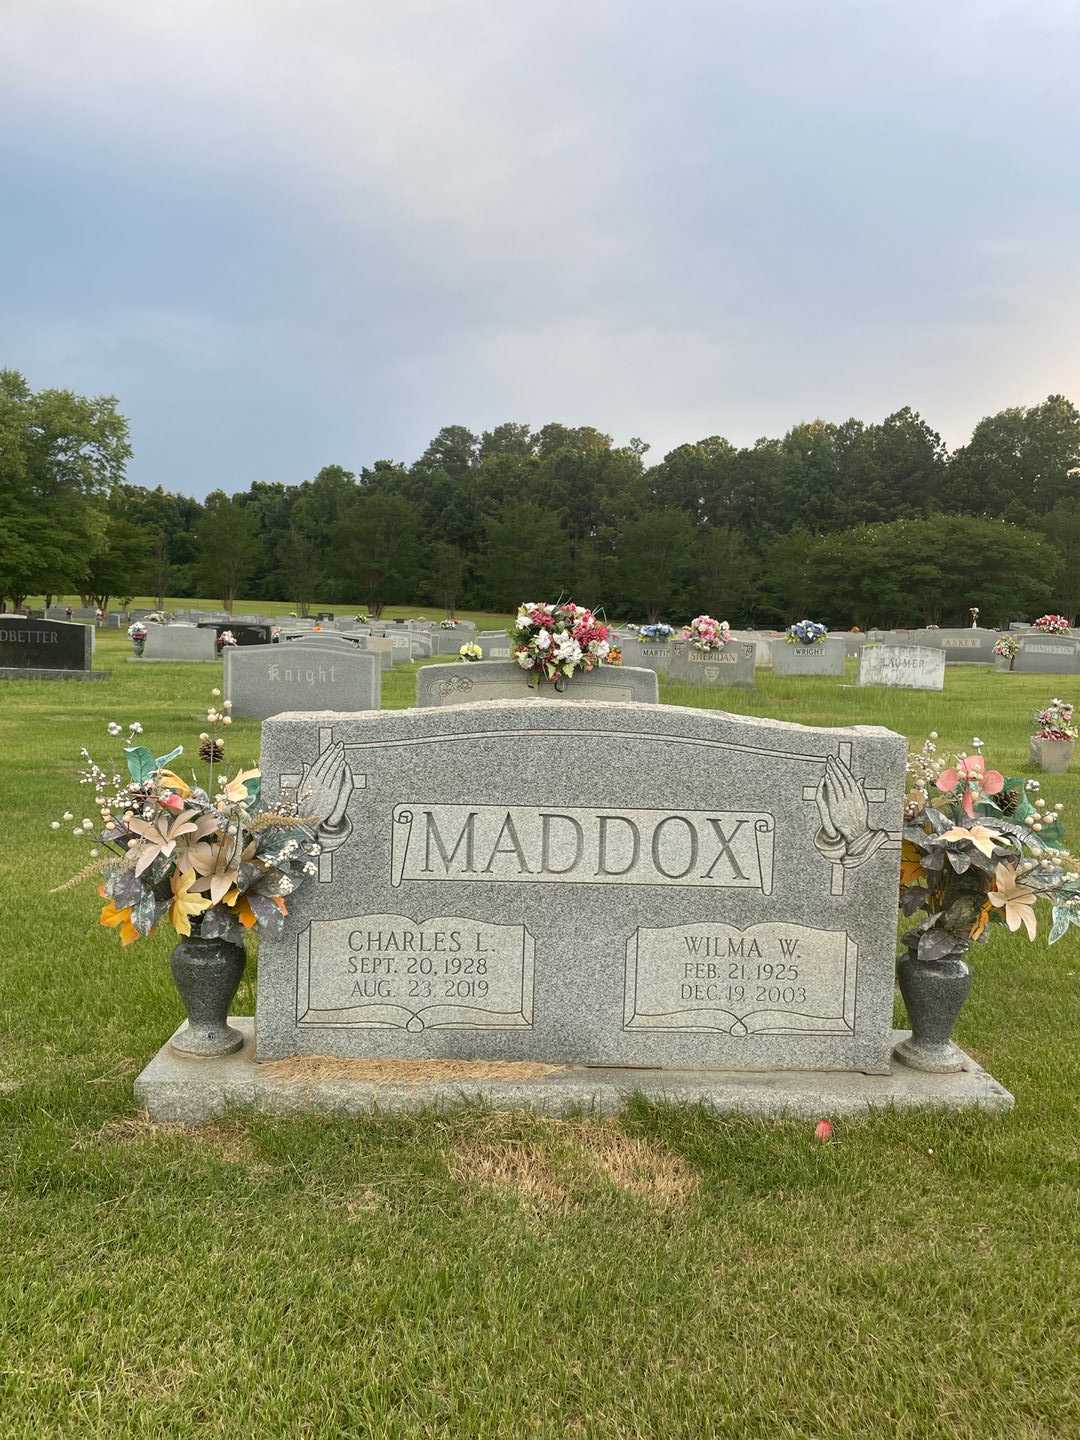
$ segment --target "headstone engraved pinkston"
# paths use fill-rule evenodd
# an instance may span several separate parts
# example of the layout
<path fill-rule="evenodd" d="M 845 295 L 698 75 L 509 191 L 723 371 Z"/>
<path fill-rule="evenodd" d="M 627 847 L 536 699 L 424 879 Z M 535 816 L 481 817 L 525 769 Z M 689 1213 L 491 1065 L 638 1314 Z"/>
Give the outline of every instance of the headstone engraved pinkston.
<path fill-rule="evenodd" d="M 300 794 L 309 812 L 325 815 L 318 880 L 292 898 L 283 938 L 261 944 L 256 1024 L 259 1059 L 306 1055 L 544 1061 L 558 1064 L 736 1070 L 828 1069 L 887 1073 L 890 1055 L 904 747 L 901 737 L 881 728 L 816 729 L 675 706 L 494 699 L 482 703 L 397 712 L 284 714 L 264 723 L 262 765 L 266 793 Z"/>

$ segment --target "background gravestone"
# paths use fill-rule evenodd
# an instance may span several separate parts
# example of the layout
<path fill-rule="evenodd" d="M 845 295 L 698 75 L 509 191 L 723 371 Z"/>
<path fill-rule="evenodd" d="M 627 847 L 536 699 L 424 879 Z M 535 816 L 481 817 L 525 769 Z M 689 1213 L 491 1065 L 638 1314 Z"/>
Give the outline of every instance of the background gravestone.
<path fill-rule="evenodd" d="M 200 621 L 197 628 L 213 628 L 217 637 L 226 632 L 230 632 L 239 647 L 269 644 L 271 640 L 272 626 L 268 624 L 236 621 L 229 623 L 217 621 Z"/>
<path fill-rule="evenodd" d="M 93 650 L 93 627 L 86 624 L 46 619 L 33 619 L 0 613 L 0 671 L 8 678 L 52 678 L 58 676 L 90 676 Z"/>
<path fill-rule="evenodd" d="M 360 639 L 359 646 L 364 652 L 378 655 L 382 670 L 387 671 L 392 669 L 394 662 L 394 649 L 392 641 L 388 638 L 372 636 Z"/>
<path fill-rule="evenodd" d="M 846 645 L 844 640 L 830 637 L 823 644 L 809 645 L 799 644 L 790 646 L 783 638 L 772 640 L 773 667 L 776 674 L 781 676 L 812 675 L 842 676 L 846 672 L 844 668 Z"/>
<path fill-rule="evenodd" d="M 422 708 L 491 700 L 524 700 L 541 698 L 579 702 L 602 700 L 654 704 L 658 702 L 658 684 L 655 672 L 627 666 L 604 666 L 590 672 L 576 674 L 559 693 L 547 682 L 540 691 L 529 687 L 529 675 L 513 661 L 481 661 L 443 664 L 421 668 L 416 674 L 416 706 Z"/>
<path fill-rule="evenodd" d="M 687 646 L 672 658 L 666 677 L 670 682 L 702 686 L 736 686 L 748 688 L 754 685 L 755 647 L 751 642 L 731 641 L 718 651 L 703 651 Z"/>
<path fill-rule="evenodd" d="M 142 657 L 131 657 L 135 663 L 161 662 L 165 661 L 182 662 L 213 661 L 217 658 L 216 643 L 216 633 L 214 629 L 182 625 L 161 625 L 149 624 L 147 628 L 147 635 Z"/>
<path fill-rule="evenodd" d="M 674 648 L 672 639 L 661 640 L 643 639 L 633 636 L 622 646 L 624 662 L 632 667 L 651 669 L 656 673 L 667 675 L 671 662 Z"/>
<path fill-rule="evenodd" d="M 516 701 L 428 710 L 280 715 L 264 723 L 261 762 L 266 794 L 298 795 L 311 813 L 328 815 L 317 880 L 292 897 L 282 937 L 260 941 L 256 1029 L 258 1058 L 269 1060 L 296 1054 L 547 1061 L 566 1064 L 735 1070 L 832 1069 L 889 1073 L 905 741 L 881 728 L 819 729 L 681 707 Z M 837 829 L 836 795 L 854 785 L 864 807 Z"/>
<path fill-rule="evenodd" d="M 513 641 L 506 631 L 495 632 L 480 632 L 475 638 L 474 642 L 480 645 L 484 660 L 507 660 L 511 658 Z"/>
<path fill-rule="evenodd" d="M 945 652 L 920 646 L 868 645 L 863 649 L 860 659 L 858 682 L 860 686 L 880 685 L 889 687 L 941 691 L 943 687 L 946 658 Z"/>
<path fill-rule="evenodd" d="M 947 664 L 966 663 L 992 664 L 994 660 L 993 647 L 999 636 L 999 632 L 987 629 L 959 628 L 955 629 L 920 629 L 914 633 L 914 644 L 944 650 Z"/>
<path fill-rule="evenodd" d="M 275 645 L 226 649 L 224 659 L 224 698 L 232 701 L 232 715 L 263 719 L 299 704 L 310 710 L 328 709 L 347 712 L 381 708 L 381 668 L 377 656 L 343 649 L 339 652 L 297 641 L 285 646 Z"/>
<path fill-rule="evenodd" d="M 1041 673 L 1070 675 L 1080 673 L 1080 641 L 1073 637 L 1048 635 L 1035 632 L 1021 636 L 1021 647 L 1012 669 L 1018 673 Z M 1006 661 L 1002 668 L 1009 668 Z"/>

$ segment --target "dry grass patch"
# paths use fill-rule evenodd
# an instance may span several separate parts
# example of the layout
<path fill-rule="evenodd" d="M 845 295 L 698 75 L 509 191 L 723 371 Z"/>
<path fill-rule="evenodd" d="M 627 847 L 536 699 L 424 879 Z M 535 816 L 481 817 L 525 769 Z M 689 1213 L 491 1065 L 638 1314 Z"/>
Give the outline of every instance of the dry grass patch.
<path fill-rule="evenodd" d="M 451 1175 L 465 1185 L 513 1192 L 527 1201 L 555 1211 L 570 1209 L 606 1183 L 662 1209 L 681 1205 L 696 1192 L 701 1178 L 688 1162 L 655 1142 L 627 1135 L 614 1119 L 564 1120 L 523 1117 L 516 1113 L 490 1116 L 484 1133 L 457 1138 L 450 1161 Z"/>
<path fill-rule="evenodd" d="M 205 1152 L 210 1152 L 217 1158 L 231 1163 L 253 1165 L 259 1162 L 258 1154 L 250 1138 L 242 1129 L 216 1124 L 194 1127 L 177 1124 L 155 1124 L 145 1111 L 133 1116 L 113 1118 L 88 1135 L 78 1137 L 71 1147 L 77 1150 L 87 1150 L 106 1145 L 124 1145 L 155 1142 L 172 1137 L 188 1140 Z"/>
<path fill-rule="evenodd" d="M 264 1063 L 261 1072 L 270 1077 L 311 1087 L 326 1082 L 344 1081 L 416 1084 L 446 1082 L 463 1084 L 486 1081 L 510 1081 L 532 1079 L 563 1071 L 568 1067 L 537 1062 L 516 1062 L 394 1059 L 354 1059 L 313 1056 L 291 1058 Z"/>

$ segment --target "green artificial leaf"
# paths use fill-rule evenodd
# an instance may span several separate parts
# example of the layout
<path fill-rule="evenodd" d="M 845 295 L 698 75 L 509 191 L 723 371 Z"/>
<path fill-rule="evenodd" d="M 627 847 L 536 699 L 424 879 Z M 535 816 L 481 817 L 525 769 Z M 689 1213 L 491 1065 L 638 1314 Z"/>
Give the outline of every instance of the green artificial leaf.
<path fill-rule="evenodd" d="M 129 773 L 133 782 L 137 784 L 145 784 L 150 780 L 154 772 L 158 767 L 158 761 L 150 750 L 144 746 L 125 747 Z"/>
<path fill-rule="evenodd" d="M 1052 911 L 1053 923 L 1048 938 L 1048 944 L 1052 945 L 1066 934 L 1070 926 L 1071 917 L 1067 907 L 1055 905 Z"/>
<path fill-rule="evenodd" d="M 183 745 L 176 747 L 166 754 L 156 758 L 156 768 L 160 770 L 183 753 Z"/>
<path fill-rule="evenodd" d="M 253 806 L 259 798 L 261 786 L 261 778 L 257 776 L 245 781 L 245 788 L 247 792 L 248 803 Z"/>

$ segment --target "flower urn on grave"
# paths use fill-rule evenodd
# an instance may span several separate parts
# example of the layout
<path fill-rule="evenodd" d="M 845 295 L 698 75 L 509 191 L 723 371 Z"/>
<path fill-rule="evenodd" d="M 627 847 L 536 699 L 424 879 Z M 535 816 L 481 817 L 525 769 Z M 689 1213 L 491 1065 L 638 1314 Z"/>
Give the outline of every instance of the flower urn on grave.
<path fill-rule="evenodd" d="M 971 972 L 961 953 L 957 952 L 939 961 L 920 960 L 917 954 L 912 952 L 899 961 L 897 969 L 898 983 L 911 1025 L 912 1034 L 897 1046 L 894 1052 L 896 1058 L 913 1068 L 933 1073 L 952 1073 L 965 1069 L 965 1055 L 951 1040 L 952 1031 L 971 987 Z"/>
<path fill-rule="evenodd" d="M 245 970 L 245 952 L 242 944 L 218 938 L 200 936 L 194 923 L 191 936 L 179 940 L 170 957 L 170 968 L 187 1014 L 187 1023 L 171 1040 L 172 1049 L 187 1056 L 210 1058 L 229 1055 L 242 1047 L 243 1036 L 228 1024 L 229 1009 Z"/>
<path fill-rule="evenodd" d="M 1029 752 L 1032 765 L 1047 773 L 1061 774 L 1067 771 L 1071 762 L 1076 740 L 1049 739 L 1034 735 L 1029 739 Z"/>

